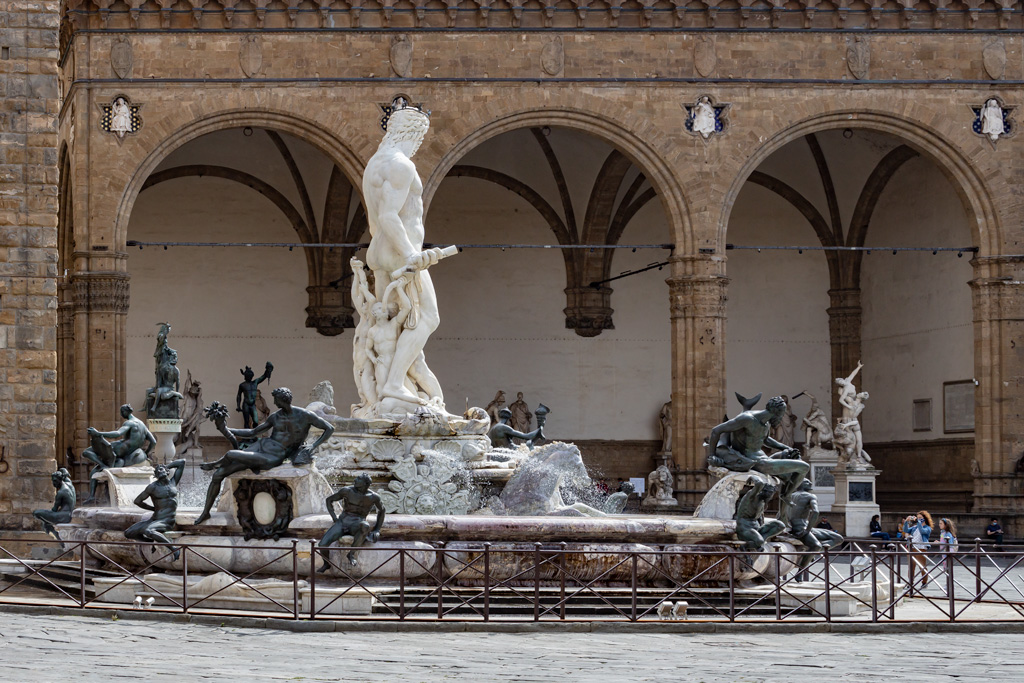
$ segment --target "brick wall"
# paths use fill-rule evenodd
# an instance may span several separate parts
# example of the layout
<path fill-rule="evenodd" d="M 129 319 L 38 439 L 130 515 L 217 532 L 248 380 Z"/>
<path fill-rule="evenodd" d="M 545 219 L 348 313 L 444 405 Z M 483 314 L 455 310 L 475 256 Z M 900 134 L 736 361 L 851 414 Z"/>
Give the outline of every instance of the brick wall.
<path fill-rule="evenodd" d="M 58 2 L 39 0 L 0 0 L 0 438 L 4 464 L 0 464 L 0 531 L 35 529 L 30 510 L 51 505 L 53 490 L 48 476 L 55 468 L 54 451 L 56 400 L 57 118 L 58 111 L 57 64 Z"/>

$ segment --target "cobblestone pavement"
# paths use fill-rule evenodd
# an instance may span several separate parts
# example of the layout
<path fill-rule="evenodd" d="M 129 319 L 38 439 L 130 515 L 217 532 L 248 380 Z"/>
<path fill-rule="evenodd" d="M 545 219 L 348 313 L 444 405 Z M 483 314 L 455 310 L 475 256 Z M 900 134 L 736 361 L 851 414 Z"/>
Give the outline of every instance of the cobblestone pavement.
<path fill-rule="evenodd" d="M 0 619 L 0 663 L 2 680 L 28 683 L 61 681 L 341 681 L 436 681 L 440 680 L 517 681 L 801 681 L 1019 681 L 1024 663 L 1024 642 L 1019 633 L 883 633 L 875 634 L 741 632 L 717 634 L 618 633 L 482 633 L 380 632 L 302 633 L 187 624 L 4 613 Z"/>

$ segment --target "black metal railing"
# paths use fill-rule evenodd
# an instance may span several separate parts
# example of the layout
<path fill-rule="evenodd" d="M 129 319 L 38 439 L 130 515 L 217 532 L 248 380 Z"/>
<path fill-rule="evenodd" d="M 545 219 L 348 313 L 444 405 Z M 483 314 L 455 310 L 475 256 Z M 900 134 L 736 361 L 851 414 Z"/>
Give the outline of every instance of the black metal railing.
<path fill-rule="evenodd" d="M 50 560 L 28 560 L 13 552 L 16 542 L 0 539 L 0 603 L 39 604 L 111 609 L 152 604 L 151 609 L 184 613 L 247 614 L 296 619 L 353 619 L 526 621 L 611 619 L 631 622 L 678 617 L 694 621 L 829 621 L 1024 620 L 1024 548 L 1008 546 L 996 553 L 976 542 L 967 549 L 922 550 L 898 541 L 880 545 L 854 541 L 821 553 L 708 549 L 659 550 L 647 548 L 625 550 L 557 544 L 461 544 L 456 548 L 378 544 L 360 550 L 356 566 L 346 560 L 347 547 L 332 548 L 325 560 L 312 540 L 248 549 L 208 544 L 166 545 L 125 541 L 38 541 L 36 545 L 59 546 Z M 246 571 L 233 570 L 224 553 L 250 552 Z M 685 617 L 669 608 L 685 602 Z M 317 573 L 319 562 L 326 562 L 327 573 Z"/>

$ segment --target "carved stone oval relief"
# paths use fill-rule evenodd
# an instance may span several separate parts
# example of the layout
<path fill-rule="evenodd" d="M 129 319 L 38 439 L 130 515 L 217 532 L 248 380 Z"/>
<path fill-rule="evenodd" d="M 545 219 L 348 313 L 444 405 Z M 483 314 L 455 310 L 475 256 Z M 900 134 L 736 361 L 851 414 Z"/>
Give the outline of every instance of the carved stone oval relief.
<path fill-rule="evenodd" d="M 133 63 L 133 52 L 132 45 L 128 37 L 122 35 L 115 39 L 111 47 L 110 58 L 111 66 L 114 73 L 119 79 L 123 79 L 127 77 L 131 74 Z"/>
<path fill-rule="evenodd" d="M 239 58 L 241 68 L 246 77 L 253 77 L 258 74 L 262 66 L 262 48 L 259 36 L 253 35 L 245 35 L 241 39 Z"/>
<path fill-rule="evenodd" d="M 862 36 L 856 36 L 848 40 L 846 56 L 849 70 L 854 77 L 860 80 L 868 77 L 870 66 L 870 47 L 867 38 Z"/>
<path fill-rule="evenodd" d="M 994 80 L 998 80 L 1002 78 L 1005 70 L 1007 58 L 1005 47 L 1002 41 L 997 39 L 984 47 L 983 52 L 983 66 L 985 71 L 990 78 Z"/>
<path fill-rule="evenodd" d="M 401 35 L 393 37 L 389 53 L 391 67 L 395 74 L 400 77 L 409 77 L 411 73 L 411 64 L 413 52 L 413 45 L 411 39 L 408 35 Z"/>
<path fill-rule="evenodd" d="M 550 76 L 557 76 L 562 73 L 564 66 L 564 50 L 562 41 L 560 37 L 555 37 L 554 39 L 546 43 L 542 49 L 540 61 L 543 71 Z"/>
<path fill-rule="evenodd" d="M 716 66 L 717 60 L 714 39 L 706 35 L 701 35 L 696 40 L 694 47 L 694 63 L 697 73 L 702 77 L 709 77 L 713 72 Z"/>

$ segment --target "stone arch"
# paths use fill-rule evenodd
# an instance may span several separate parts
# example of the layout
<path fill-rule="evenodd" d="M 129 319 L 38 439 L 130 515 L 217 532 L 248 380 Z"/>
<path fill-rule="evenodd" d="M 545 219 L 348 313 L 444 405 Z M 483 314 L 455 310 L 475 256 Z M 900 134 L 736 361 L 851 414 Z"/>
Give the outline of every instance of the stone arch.
<path fill-rule="evenodd" d="M 114 245 L 119 252 L 125 249 L 129 221 L 134 204 L 146 181 L 160 163 L 172 152 L 186 144 L 206 134 L 221 130 L 248 126 L 265 128 L 285 132 L 313 145 L 327 155 L 358 189 L 363 170 L 363 162 L 355 152 L 322 126 L 294 114 L 273 111 L 231 110 L 217 113 L 184 125 L 166 137 L 154 147 L 136 169 L 124 191 L 117 209 L 114 222 Z"/>
<path fill-rule="evenodd" d="M 792 142 L 813 133 L 839 128 L 866 129 L 889 134 L 903 141 L 924 154 L 948 177 L 961 199 L 969 219 L 973 244 L 979 248 L 979 257 L 999 253 L 1001 241 L 1000 221 L 989 183 L 984 180 L 969 157 L 939 132 L 918 121 L 883 112 L 843 110 L 814 116 L 792 124 L 766 139 L 744 163 L 724 197 L 717 235 L 720 249 L 724 250 L 731 211 L 740 190 L 757 168 L 772 154 Z"/>
<path fill-rule="evenodd" d="M 487 141 L 504 133 L 523 128 L 549 126 L 567 128 L 589 134 L 607 143 L 627 156 L 646 176 L 661 199 L 663 209 L 673 232 L 670 239 L 678 247 L 686 243 L 690 231 L 687 204 L 681 188 L 667 161 L 655 149 L 656 145 L 644 139 L 625 124 L 608 117 L 579 109 L 553 107 L 537 109 L 501 112 L 484 112 L 468 123 L 472 130 L 448 148 L 435 166 L 424 186 L 424 202 L 427 209 L 434 193 L 453 166 L 471 150 Z M 494 116 L 484 122 L 484 116 Z"/>

